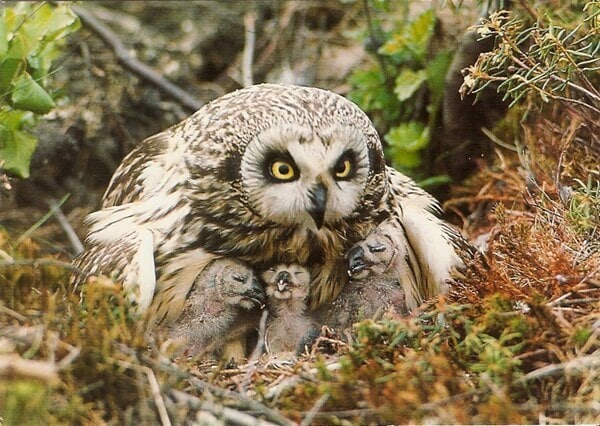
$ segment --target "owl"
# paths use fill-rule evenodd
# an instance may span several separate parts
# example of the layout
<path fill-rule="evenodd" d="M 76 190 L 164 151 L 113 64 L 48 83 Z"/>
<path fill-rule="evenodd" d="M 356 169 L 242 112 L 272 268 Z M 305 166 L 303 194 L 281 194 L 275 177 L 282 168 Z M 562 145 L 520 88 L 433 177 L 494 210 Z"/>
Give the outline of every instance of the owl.
<path fill-rule="evenodd" d="M 228 359 L 232 358 L 239 359 L 247 353 L 246 347 L 237 345 L 239 340 L 258 326 L 261 309 L 264 307 L 265 295 L 263 288 L 251 269 L 241 262 L 227 258 L 220 258 L 213 261 L 198 275 L 186 300 L 186 306 L 178 320 L 168 326 L 167 331 L 170 338 L 179 343 L 185 348 L 185 354 L 191 356 L 207 354 L 220 355 Z"/>
<path fill-rule="evenodd" d="M 307 269 L 299 265 L 276 265 L 263 272 L 262 277 L 266 287 L 266 303 L 269 313 L 267 320 L 265 339 L 265 346 L 269 353 L 294 352 L 299 353 L 303 352 L 305 347 L 318 333 L 318 328 L 308 312 L 307 300 L 309 295 L 310 283 L 310 275 Z"/>
<path fill-rule="evenodd" d="M 424 293 L 442 291 L 452 268 L 461 267 L 460 249 L 465 240 L 437 217 L 439 208 L 437 202 L 407 177 L 386 166 L 380 139 L 368 117 L 352 102 L 329 91 L 308 87 L 263 84 L 235 91 L 211 102 L 180 123 L 141 142 L 122 162 L 115 172 L 104 195 L 101 209 L 87 216 L 87 249 L 75 261 L 76 266 L 90 274 L 104 274 L 122 282 L 132 301 L 154 320 L 168 323 L 176 320 L 185 306 L 185 300 L 197 276 L 215 259 L 228 258 L 243 261 L 256 271 L 261 271 L 274 264 L 297 264 L 307 268 L 311 278 L 309 304 L 311 311 L 333 300 L 348 281 L 345 253 L 355 244 L 363 240 L 383 221 L 393 221 L 401 231 L 410 245 L 418 270 L 417 290 Z"/>

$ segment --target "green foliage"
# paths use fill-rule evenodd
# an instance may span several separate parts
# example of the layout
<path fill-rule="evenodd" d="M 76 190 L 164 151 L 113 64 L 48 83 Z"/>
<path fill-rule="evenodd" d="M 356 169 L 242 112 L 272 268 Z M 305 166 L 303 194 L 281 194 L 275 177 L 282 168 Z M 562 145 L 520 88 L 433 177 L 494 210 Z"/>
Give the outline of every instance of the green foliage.
<path fill-rule="evenodd" d="M 4 409 L 0 417 L 0 421 L 8 425 L 45 424 L 49 416 L 48 410 L 49 394 L 49 389 L 42 383 L 31 380 L 29 381 L 6 381 L 0 385 L 0 395 L 4 395 Z"/>
<path fill-rule="evenodd" d="M 430 141 L 432 130 L 437 123 L 444 87 L 444 79 L 451 61 L 451 53 L 442 51 L 432 54 L 432 41 L 437 20 L 435 10 L 431 7 L 414 17 L 408 17 L 409 1 L 394 2 L 373 0 L 364 3 L 374 11 L 384 11 L 385 21 L 395 19 L 392 31 L 383 31 L 382 26 L 390 22 L 381 22 L 375 19 L 369 22 L 370 32 L 368 36 L 371 41 L 376 40 L 380 46 L 372 51 L 376 61 L 369 68 L 355 71 L 350 80 L 352 87 L 349 97 L 372 116 L 378 128 L 384 132 L 384 139 L 387 143 L 387 156 L 395 167 L 414 176 L 423 171 L 423 158 Z"/>
<path fill-rule="evenodd" d="M 80 22 L 67 3 L 54 6 L 47 3 L 31 3 L 21 2 L 3 6 L 0 18 L 0 168 L 23 178 L 28 177 L 30 160 L 37 144 L 37 138 L 27 131 L 35 122 L 37 116 L 47 114 L 55 107 L 55 102 L 49 90 L 49 80 L 52 62 L 58 57 L 62 43 L 67 35 L 75 31 L 80 27 Z"/>
<path fill-rule="evenodd" d="M 494 50 L 481 55 L 473 66 L 469 67 L 461 92 L 478 94 L 491 84 L 496 84 L 499 91 L 506 93 L 504 99 L 511 99 L 511 106 L 530 93 L 536 95 L 546 104 L 551 100 L 567 102 L 583 113 L 596 115 L 600 113 L 600 92 L 598 88 L 598 69 L 600 65 L 600 22 L 597 18 L 600 11 L 600 3 L 590 0 L 580 11 L 587 14 L 581 23 L 581 14 L 575 22 L 557 22 L 548 18 L 529 24 L 521 16 L 505 11 L 495 12 L 478 27 L 477 31 L 481 38 L 493 37 L 497 43 Z"/>
<path fill-rule="evenodd" d="M 574 190 L 570 198 L 567 214 L 569 219 L 573 225 L 578 231 L 592 235 L 598 226 L 600 226 L 600 172 L 597 172 L 595 177 L 589 174 L 587 184 L 576 178 L 579 187 Z"/>

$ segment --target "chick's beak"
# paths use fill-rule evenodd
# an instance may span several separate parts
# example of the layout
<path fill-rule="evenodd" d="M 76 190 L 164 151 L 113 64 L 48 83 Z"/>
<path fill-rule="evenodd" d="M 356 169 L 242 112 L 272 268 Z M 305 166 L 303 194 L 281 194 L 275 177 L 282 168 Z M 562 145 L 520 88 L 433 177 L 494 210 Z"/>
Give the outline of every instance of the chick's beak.
<path fill-rule="evenodd" d="M 312 203 L 309 213 L 313 219 L 318 229 L 322 227 L 324 220 L 325 213 L 327 201 L 327 197 L 328 193 L 327 188 L 322 183 L 318 183 L 310 192 L 309 197 Z"/>
<path fill-rule="evenodd" d="M 283 271 L 278 274 L 277 279 L 277 288 L 280 292 L 285 290 L 287 286 L 291 281 L 291 277 L 290 273 L 286 271 Z"/>
<path fill-rule="evenodd" d="M 251 287 L 244 292 L 244 296 L 251 300 L 257 306 L 261 309 L 265 307 L 265 298 L 266 298 L 264 290 L 258 279 L 254 278 L 252 281 Z"/>
<path fill-rule="evenodd" d="M 368 268 L 369 266 L 368 262 L 365 257 L 365 252 L 361 246 L 355 246 L 350 250 L 346 256 L 348 273 L 350 277 Z"/>

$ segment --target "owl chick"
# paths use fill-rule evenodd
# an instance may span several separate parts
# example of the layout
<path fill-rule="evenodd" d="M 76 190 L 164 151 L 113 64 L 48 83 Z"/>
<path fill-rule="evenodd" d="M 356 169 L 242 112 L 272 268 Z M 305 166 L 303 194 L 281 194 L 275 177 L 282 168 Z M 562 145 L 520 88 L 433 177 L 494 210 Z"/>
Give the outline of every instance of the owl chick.
<path fill-rule="evenodd" d="M 408 315 L 403 280 L 411 286 L 414 279 L 410 270 L 410 252 L 408 247 L 399 236 L 395 227 L 387 222 L 378 227 L 363 241 L 353 246 L 347 254 L 349 281 L 335 300 L 328 306 L 324 306 L 315 312 L 315 319 L 321 324 L 329 326 L 340 334 L 354 323 L 367 318 L 372 318 L 381 312 L 391 310 L 400 315 Z"/>
<path fill-rule="evenodd" d="M 245 355 L 245 348 L 236 347 L 238 339 L 257 327 L 260 314 L 260 308 L 264 306 L 265 296 L 263 288 L 251 269 L 243 263 L 229 259 L 218 259 L 211 262 L 196 279 L 187 299 L 186 306 L 178 320 L 167 328 L 172 339 L 183 344 L 187 355 L 193 356 L 203 354 L 221 355 L 228 359 L 232 357 L 238 359 Z"/>
<path fill-rule="evenodd" d="M 133 301 L 151 318 L 164 323 L 176 321 L 186 305 L 185 300 L 196 278 L 214 259 L 226 257 L 243 261 L 257 271 L 270 264 L 305 264 L 311 276 L 309 303 L 311 311 L 332 301 L 348 281 L 344 254 L 355 244 L 363 240 L 382 222 L 393 221 L 409 243 L 420 271 L 415 287 L 419 295 L 445 291 L 445 282 L 452 268 L 463 266 L 459 248 L 464 244 L 463 238 L 437 217 L 438 203 L 410 179 L 386 165 L 379 136 L 366 114 L 350 101 L 336 94 L 316 88 L 265 84 L 246 88 L 226 95 L 206 105 L 186 120 L 141 142 L 122 162 L 111 179 L 100 209 L 87 217 L 86 249 L 75 261 L 76 266 L 89 274 L 104 274 L 122 282 Z"/>
<path fill-rule="evenodd" d="M 266 301 L 269 314 L 267 321 L 265 337 L 265 345 L 269 353 L 275 354 L 283 352 L 291 352 L 300 353 L 304 351 L 305 345 L 309 344 L 316 337 L 317 331 L 316 325 L 307 312 L 307 300 L 309 293 L 310 275 L 307 269 L 299 265 L 279 265 L 266 269 L 262 275 L 266 288 Z"/>

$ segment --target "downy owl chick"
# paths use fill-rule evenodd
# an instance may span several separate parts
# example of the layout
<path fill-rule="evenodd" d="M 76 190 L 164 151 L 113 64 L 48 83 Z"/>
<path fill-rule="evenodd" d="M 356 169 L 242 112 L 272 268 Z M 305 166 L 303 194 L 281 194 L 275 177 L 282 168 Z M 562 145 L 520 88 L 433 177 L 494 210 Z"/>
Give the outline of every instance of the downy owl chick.
<path fill-rule="evenodd" d="M 311 343 L 318 331 L 314 322 L 308 314 L 307 300 L 310 288 L 310 274 L 307 269 L 299 265 L 278 265 L 263 271 L 262 278 L 265 283 L 266 301 L 269 314 L 267 320 L 265 339 L 265 346 L 270 354 L 285 352 L 291 352 L 300 353 L 304 351 L 305 346 Z"/>
<path fill-rule="evenodd" d="M 245 355 L 246 348 L 236 347 L 238 339 L 257 327 L 261 309 L 264 305 L 265 297 L 264 290 L 252 270 L 243 263 L 229 259 L 216 259 L 210 263 L 196 279 L 188 296 L 185 309 L 179 319 L 168 328 L 170 337 L 183 345 L 185 354 L 191 356 L 209 354 L 238 359 Z"/>
<path fill-rule="evenodd" d="M 403 275 L 410 277 L 409 264 L 409 249 L 398 236 L 395 228 L 386 222 L 377 228 L 363 241 L 353 246 L 347 254 L 348 270 L 350 281 L 334 301 L 328 306 L 323 306 L 315 313 L 315 317 L 318 322 L 332 328 L 340 334 L 354 323 L 367 318 L 373 318 L 378 314 L 390 310 L 400 315 L 407 315 L 409 311 L 406 304 L 405 293 L 402 283 Z"/>

